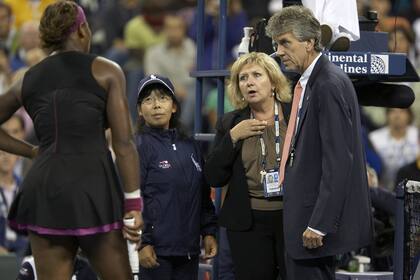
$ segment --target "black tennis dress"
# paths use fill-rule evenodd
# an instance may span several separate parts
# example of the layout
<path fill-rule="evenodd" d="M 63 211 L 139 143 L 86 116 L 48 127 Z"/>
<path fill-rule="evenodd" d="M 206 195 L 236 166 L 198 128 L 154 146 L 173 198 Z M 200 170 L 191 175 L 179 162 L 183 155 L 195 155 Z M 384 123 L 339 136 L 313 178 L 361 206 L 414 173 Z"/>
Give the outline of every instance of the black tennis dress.
<path fill-rule="evenodd" d="M 107 100 L 107 93 L 94 79 L 91 68 L 95 56 L 78 52 L 69 51 L 50 56 L 30 69 L 25 75 L 22 88 L 22 103 L 33 121 L 36 134 L 40 142 L 39 154 L 34 161 L 33 165 L 23 182 L 19 192 L 9 211 L 9 223 L 12 228 L 21 231 L 31 230 L 40 234 L 57 235 L 72 235 L 79 236 L 111 231 L 122 227 L 123 207 L 123 194 L 106 141 L 104 132 L 107 126 L 106 108 Z"/>

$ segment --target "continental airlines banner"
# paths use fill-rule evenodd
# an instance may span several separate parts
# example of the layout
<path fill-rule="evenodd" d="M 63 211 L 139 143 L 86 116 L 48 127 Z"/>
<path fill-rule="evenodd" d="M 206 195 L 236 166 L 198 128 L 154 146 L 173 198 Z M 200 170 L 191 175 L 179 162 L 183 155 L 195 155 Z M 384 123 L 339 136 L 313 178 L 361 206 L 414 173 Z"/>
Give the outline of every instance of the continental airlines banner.
<path fill-rule="evenodd" d="M 384 53 L 375 53 L 353 52 L 326 52 L 325 54 L 329 59 L 332 62 L 341 68 L 345 73 L 353 75 L 403 75 L 406 71 L 406 57 L 404 54 Z"/>

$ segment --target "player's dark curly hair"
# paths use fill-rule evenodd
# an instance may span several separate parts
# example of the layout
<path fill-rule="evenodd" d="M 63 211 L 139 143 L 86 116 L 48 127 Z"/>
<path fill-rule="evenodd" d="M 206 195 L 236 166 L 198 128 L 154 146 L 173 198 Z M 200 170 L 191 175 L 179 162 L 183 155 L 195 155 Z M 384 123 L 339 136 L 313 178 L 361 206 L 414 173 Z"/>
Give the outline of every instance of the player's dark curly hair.
<path fill-rule="evenodd" d="M 40 21 L 40 25 L 39 28 L 42 47 L 50 52 L 63 49 L 65 41 L 69 35 L 69 31 L 72 26 L 76 20 L 78 11 L 77 4 L 72 1 L 58 1 L 48 6 L 45 10 Z"/>

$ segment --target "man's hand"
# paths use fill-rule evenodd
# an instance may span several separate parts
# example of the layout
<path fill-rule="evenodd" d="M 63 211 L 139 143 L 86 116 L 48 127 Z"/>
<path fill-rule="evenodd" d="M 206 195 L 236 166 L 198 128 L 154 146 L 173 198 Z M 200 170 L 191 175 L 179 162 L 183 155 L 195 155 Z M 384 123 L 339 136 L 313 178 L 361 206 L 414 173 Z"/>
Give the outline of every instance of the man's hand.
<path fill-rule="evenodd" d="M 157 267 L 160 265 L 157 261 L 157 257 L 155 253 L 154 248 L 150 245 L 145 245 L 139 252 L 139 261 L 141 266 L 148 269 Z"/>
<path fill-rule="evenodd" d="M 216 239 L 213 237 L 215 236 L 207 235 L 203 238 L 204 252 L 206 253 L 204 254 L 203 259 L 209 259 L 214 257 L 217 255 L 218 247 Z"/>
<path fill-rule="evenodd" d="M 322 243 L 323 238 L 324 237 L 314 232 L 309 229 L 306 229 L 302 236 L 303 244 L 304 247 L 310 249 L 318 248 L 319 247 L 323 246 L 323 241 Z"/>

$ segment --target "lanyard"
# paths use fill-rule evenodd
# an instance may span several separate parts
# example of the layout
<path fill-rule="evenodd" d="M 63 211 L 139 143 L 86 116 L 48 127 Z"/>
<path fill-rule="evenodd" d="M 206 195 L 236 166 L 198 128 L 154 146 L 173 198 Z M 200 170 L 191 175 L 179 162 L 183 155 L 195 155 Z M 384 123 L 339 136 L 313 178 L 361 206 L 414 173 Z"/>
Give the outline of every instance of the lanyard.
<path fill-rule="evenodd" d="M 279 124 L 279 113 L 278 104 L 279 103 L 275 102 L 274 107 L 274 115 L 275 135 L 275 142 L 276 162 L 276 169 L 278 169 L 280 164 L 280 138 L 279 131 L 280 133 Z M 261 134 L 259 137 L 261 149 L 261 153 L 262 157 L 261 164 L 264 171 L 266 171 L 266 167 L 267 159 L 266 154 L 267 156 L 266 147 L 266 146 L 263 138 Z M 253 117 L 252 114 L 251 112 L 251 117 Z"/>

